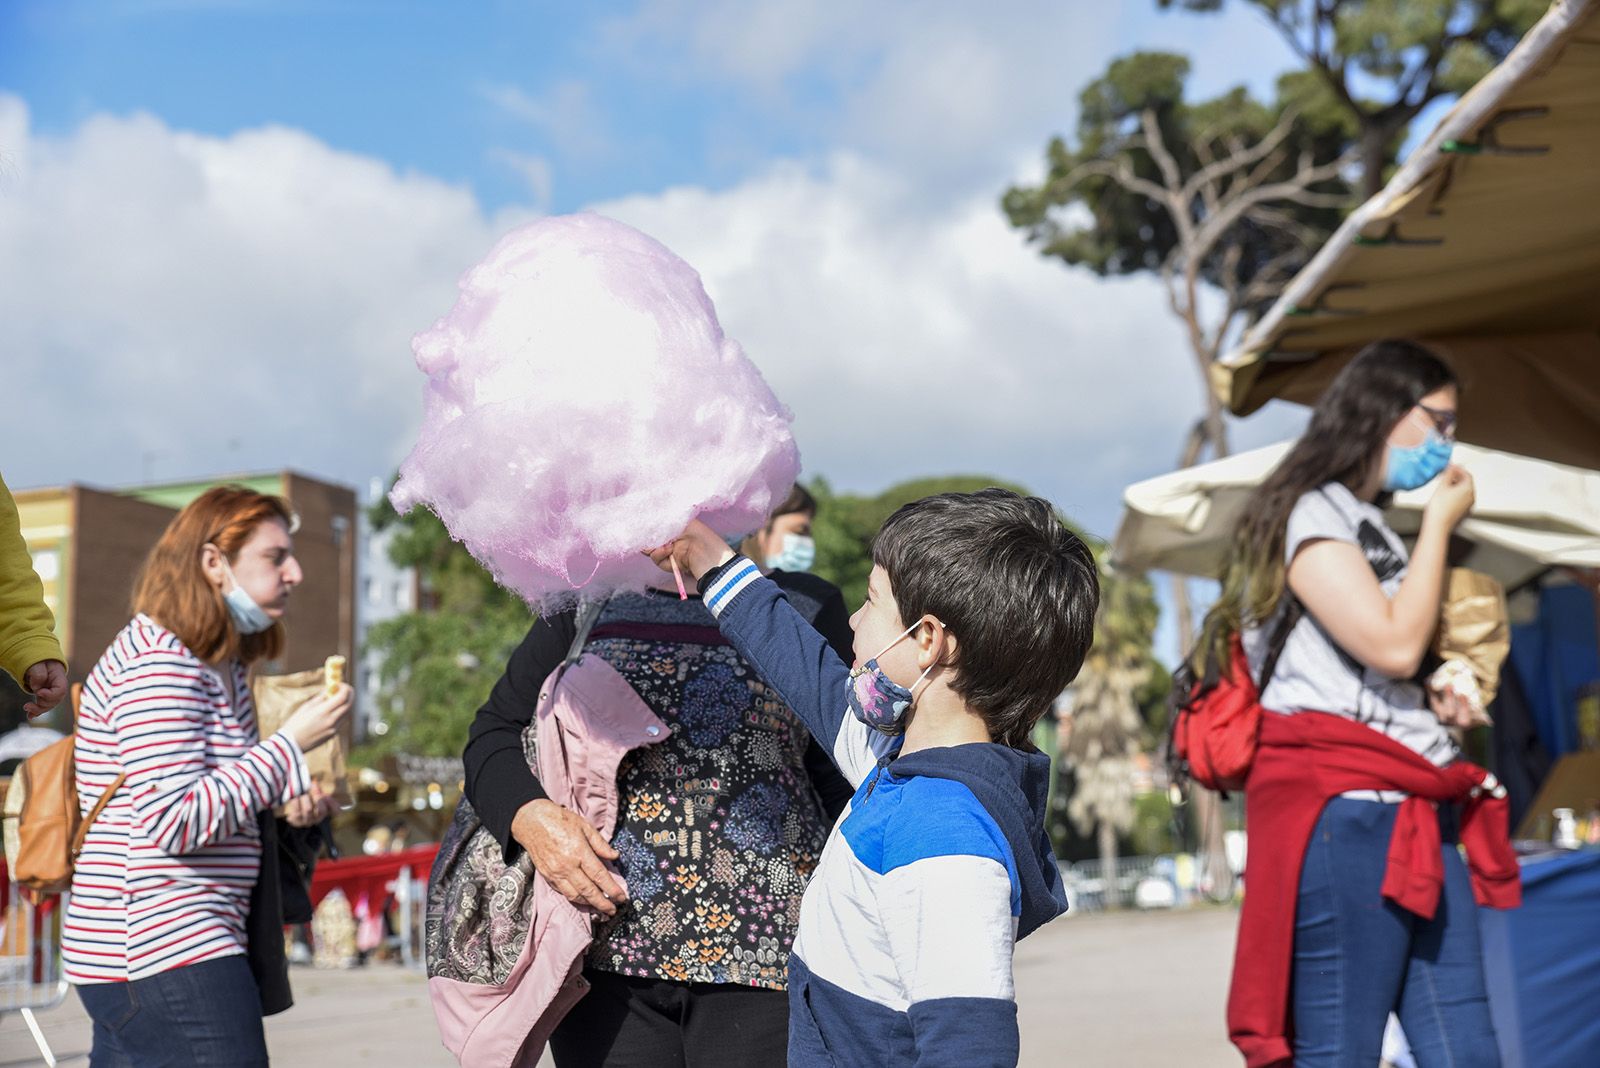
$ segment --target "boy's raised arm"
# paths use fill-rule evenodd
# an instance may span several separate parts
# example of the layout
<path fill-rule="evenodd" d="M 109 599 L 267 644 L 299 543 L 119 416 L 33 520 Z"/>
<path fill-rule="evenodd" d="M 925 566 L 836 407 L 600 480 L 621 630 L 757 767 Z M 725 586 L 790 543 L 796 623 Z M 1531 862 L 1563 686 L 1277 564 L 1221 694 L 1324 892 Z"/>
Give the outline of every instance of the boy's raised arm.
<path fill-rule="evenodd" d="M 848 711 L 849 668 L 820 633 L 793 608 L 777 585 L 762 575 L 754 563 L 737 555 L 704 574 L 699 582 L 706 604 L 733 645 L 802 720 L 854 788 L 860 784 L 883 755 L 893 750 L 898 740 L 869 729 Z"/>

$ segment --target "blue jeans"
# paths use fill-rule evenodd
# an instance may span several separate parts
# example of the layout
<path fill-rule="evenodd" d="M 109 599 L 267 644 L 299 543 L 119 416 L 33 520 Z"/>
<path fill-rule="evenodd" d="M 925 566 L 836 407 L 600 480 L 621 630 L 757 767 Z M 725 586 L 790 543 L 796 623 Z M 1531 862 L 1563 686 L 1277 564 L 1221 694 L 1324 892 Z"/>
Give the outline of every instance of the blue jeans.
<path fill-rule="evenodd" d="M 254 1068 L 268 1064 L 258 987 L 244 955 L 235 955 L 178 968 L 136 981 L 81 985 L 76 990 L 94 1026 L 89 1068 Z"/>
<path fill-rule="evenodd" d="M 1487 999 L 1475 903 L 1466 867 L 1453 843 L 1442 846 L 1445 882 L 1435 919 L 1426 921 L 1382 898 L 1381 888 L 1398 805 L 1334 797 L 1323 810 L 1308 847 L 1300 881 L 1294 945 L 1293 1006 L 1295 1065 L 1310 1068 L 1378 1065 L 1388 1013 L 1397 1012 L 1419 1068 L 1498 1068 L 1500 1062 Z"/>

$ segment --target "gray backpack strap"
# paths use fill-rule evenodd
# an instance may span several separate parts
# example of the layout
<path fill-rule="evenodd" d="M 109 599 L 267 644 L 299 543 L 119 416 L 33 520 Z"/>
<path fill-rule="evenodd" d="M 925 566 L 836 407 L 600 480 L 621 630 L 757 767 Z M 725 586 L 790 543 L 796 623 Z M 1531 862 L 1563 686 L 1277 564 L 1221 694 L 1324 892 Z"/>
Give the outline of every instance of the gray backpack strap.
<path fill-rule="evenodd" d="M 581 602 L 577 609 L 575 619 L 575 637 L 563 664 L 570 665 L 579 658 L 587 641 L 607 602 L 602 601 Z"/>

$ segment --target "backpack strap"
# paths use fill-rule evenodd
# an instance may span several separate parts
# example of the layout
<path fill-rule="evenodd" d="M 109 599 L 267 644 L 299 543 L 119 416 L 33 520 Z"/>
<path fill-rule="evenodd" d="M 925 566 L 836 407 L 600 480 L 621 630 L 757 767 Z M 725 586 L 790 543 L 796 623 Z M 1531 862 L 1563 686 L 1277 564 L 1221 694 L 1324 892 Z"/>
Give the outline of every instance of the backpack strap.
<path fill-rule="evenodd" d="M 127 774 L 120 772 L 97 800 L 80 824 L 74 835 L 71 847 L 71 858 L 75 863 L 84 846 L 88 832 L 110 801 L 115 793 L 125 782 Z"/>
<path fill-rule="evenodd" d="M 1257 693 L 1264 693 L 1272 678 L 1290 635 L 1305 614 L 1304 605 L 1285 587 L 1286 602 L 1280 617 L 1269 638 L 1257 687 Z"/>
<path fill-rule="evenodd" d="M 562 666 L 569 666 L 578 660 L 596 623 L 603 611 L 608 600 L 580 602 L 575 615 L 575 636 Z"/>
<path fill-rule="evenodd" d="M 115 793 L 126 781 L 126 772 L 119 772 L 112 782 L 97 800 L 80 824 L 74 835 L 71 845 L 70 856 L 74 865 L 83 848 L 88 832 L 110 801 Z M 84 688 L 82 683 L 74 683 L 70 688 L 71 710 L 75 732 L 81 707 L 82 694 Z"/>

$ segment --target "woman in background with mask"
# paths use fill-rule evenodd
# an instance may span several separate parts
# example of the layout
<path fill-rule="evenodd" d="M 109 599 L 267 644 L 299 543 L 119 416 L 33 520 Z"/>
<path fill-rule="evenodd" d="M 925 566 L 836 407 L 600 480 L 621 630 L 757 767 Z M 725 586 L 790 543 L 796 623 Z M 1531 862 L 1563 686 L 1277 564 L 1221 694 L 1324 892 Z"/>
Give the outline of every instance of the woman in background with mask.
<path fill-rule="evenodd" d="M 745 539 L 736 549 L 759 564 L 767 574 L 779 570 L 792 573 L 809 572 L 815 563 L 816 551 L 811 529 L 817 513 L 817 503 L 808 491 L 797 483 L 781 506 L 773 512 L 765 526 Z"/>
<path fill-rule="evenodd" d="M 110 801 L 90 828 L 75 868 L 63 935 L 65 970 L 94 1024 L 90 1066 L 156 1065 L 237 1067 L 267 1065 L 260 988 L 247 960 L 246 919 L 262 863 L 262 812 L 284 805 L 291 826 L 312 826 L 331 814 L 333 803 L 312 785 L 303 755 L 330 740 L 351 706 L 352 690 L 344 685 L 300 708 L 273 737 L 260 739 L 247 677 L 250 664 L 280 655 L 284 639 L 281 620 L 302 574 L 291 541 L 292 514 L 284 501 L 241 487 L 208 490 L 179 513 L 149 554 L 135 590 L 133 619 L 115 638 L 84 684 L 75 747 L 77 787 L 83 812 L 111 788 Z"/>
<path fill-rule="evenodd" d="M 1225 655 L 1231 637 L 1239 633 L 1266 713 L 1246 792 L 1252 877 L 1229 1012 L 1230 1032 L 1250 1062 L 1324 1066 L 1378 1063 L 1387 1017 L 1397 1012 L 1421 1068 L 1498 1064 L 1485 989 L 1473 886 L 1458 850 L 1454 804 L 1409 806 L 1392 779 L 1434 784 L 1460 758 L 1450 727 L 1469 725 L 1472 711 L 1459 697 L 1429 689 L 1425 662 L 1440 615 L 1449 540 L 1474 503 L 1473 479 L 1449 462 L 1455 434 L 1458 389 L 1453 372 L 1430 351 L 1407 341 L 1382 341 L 1361 350 L 1320 397 L 1305 433 L 1251 497 L 1238 528 L 1219 599 L 1207 617 L 1195 659 Z M 1442 874 L 1435 912 L 1426 917 L 1392 899 L 1391 840 L 1416 846 L 1415 866 Z M 1435 483 L 1411 552 L 1384 519 L 1388 496 Z M 1363 789 L 1333 793 L 1353 780 L 1322 770 L 1354 764 Z M 1275 966 L 1283 983 L 1268 991 L 1260 979 Z"/>

